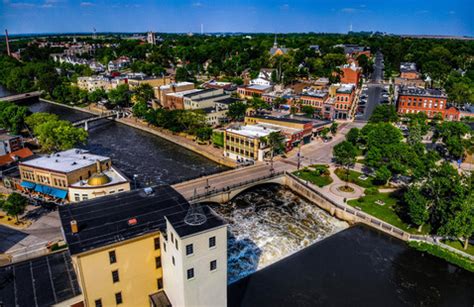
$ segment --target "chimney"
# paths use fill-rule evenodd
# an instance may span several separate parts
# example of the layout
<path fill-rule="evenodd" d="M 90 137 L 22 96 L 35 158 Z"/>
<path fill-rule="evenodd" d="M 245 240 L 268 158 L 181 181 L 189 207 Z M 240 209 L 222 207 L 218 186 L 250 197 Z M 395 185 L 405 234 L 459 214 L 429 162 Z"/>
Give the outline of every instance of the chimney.
<path fill-rule="evenodd" d="M 101 173 L 101 164 L 99 160 L 96 160 L 97 173 Z"/>
<path fill-rule="evenodd" d="M 78 233 L 78 228 L 77 221 L 75 220 L 71 220 L 70 222 L 71 228 L 71 232 L 74 234 Z"/>
<path fill-rule="evenodd" d="M 8 56 L 11 56 L 10 48 L 9 43 L 8 32 L 6 28 L 5 30 L 5 36 L 6 42 L 7 52 Z"/>

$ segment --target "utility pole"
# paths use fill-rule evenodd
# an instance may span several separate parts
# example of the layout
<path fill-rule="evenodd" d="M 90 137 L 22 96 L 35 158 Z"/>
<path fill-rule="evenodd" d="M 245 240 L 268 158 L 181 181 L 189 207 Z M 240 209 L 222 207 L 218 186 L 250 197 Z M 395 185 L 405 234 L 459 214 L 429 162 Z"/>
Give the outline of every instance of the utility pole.
<path fill-rule="evenodd" d="M 301 169 L 300 168 L 301 162 L 301 142 L 299 145 L 297 156 L 297 170 Z"/>

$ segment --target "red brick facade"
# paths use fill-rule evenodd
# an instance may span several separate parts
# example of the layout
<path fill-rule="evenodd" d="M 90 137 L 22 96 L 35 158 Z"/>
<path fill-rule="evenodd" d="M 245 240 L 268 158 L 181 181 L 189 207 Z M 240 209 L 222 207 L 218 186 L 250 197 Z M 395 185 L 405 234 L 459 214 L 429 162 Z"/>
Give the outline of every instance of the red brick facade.
<path fill-rule="evenodd" d="M 398 101 L 398 113 L 403 114 L 423 112 L 429 117 L 427 118 L 433 118 L 436 114 L 440 112 L 444 119 L 444 115 L 446 110 L 446 105 L 447 101 L 446 97 L 421 96 L 404 94 L 399 96 Z"/>

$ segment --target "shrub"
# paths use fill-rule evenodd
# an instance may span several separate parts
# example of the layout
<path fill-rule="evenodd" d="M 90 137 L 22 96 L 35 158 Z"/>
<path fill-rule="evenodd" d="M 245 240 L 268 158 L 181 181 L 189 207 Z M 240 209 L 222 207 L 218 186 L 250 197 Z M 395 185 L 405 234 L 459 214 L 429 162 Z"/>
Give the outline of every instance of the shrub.
<path fill-rule="evenodd" d="M 371 187 L 366 189 L 365 190 L 365 195 L 375 195 L 379 193 L 378 189 L 375 187 Z"/>

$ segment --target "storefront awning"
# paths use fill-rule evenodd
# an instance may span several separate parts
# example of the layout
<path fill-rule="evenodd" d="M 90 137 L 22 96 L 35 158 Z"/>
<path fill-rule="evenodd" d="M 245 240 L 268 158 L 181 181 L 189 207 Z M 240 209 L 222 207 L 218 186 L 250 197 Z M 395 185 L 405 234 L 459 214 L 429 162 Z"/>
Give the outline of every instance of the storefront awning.
<path fill-rule="evenodd" d="M 22 181 L 21 184 L 22 187 L 30 189 L 36 188 L 35 187 L 36 184 L 31 182 L 26 181 Z"/>
<path fill-rule="evenodd" d="M 35 191 L 43 194 L 47 194 L 54 197 L 58 198 L 65 199 L 67 194 L 67 191 L 58 189 L 51 187 L 38 184 L 36 184 L 35 189 Z"/>

